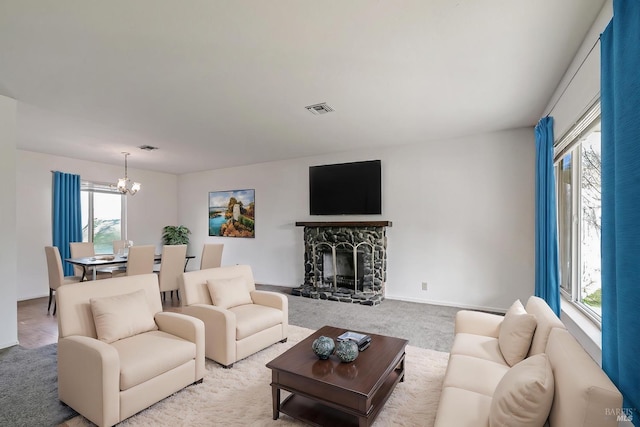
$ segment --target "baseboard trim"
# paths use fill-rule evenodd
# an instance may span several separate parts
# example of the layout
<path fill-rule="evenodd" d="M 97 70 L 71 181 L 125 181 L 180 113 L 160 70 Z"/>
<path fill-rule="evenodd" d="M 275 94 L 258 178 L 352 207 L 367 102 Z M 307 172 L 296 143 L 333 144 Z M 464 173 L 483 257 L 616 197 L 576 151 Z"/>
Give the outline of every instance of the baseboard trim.
<path fill-rule="evenodd" d="M 402 301 L 419 303 L 435 305 L 439 306 L 454 307 L 464 309 L 504 314 L 507 311 L 503 308 L 500 308 L 484 306 L 470 305 L 444 301 L 434 300 L 428 300 L 395 296 L 391 295 L 385 295 L 385 299 L 397 300 Z"/>

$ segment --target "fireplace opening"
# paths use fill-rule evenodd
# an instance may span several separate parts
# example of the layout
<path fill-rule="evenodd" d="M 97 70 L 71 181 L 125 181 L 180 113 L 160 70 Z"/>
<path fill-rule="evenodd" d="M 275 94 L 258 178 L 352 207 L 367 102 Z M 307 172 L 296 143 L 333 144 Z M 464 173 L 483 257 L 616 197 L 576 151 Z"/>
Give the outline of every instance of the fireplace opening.
<path fill-rule="evenodd" d="M 354 262 L 354 251 L 349 249 L 336 249 L 335 269 L 334 270 L 333 256 L 331 252 L 323 252 L 322 263 L 322 281 L 323 285 L 333 287 L 335 282 L 335 286 L 356 290 L 363 291 L 364 277 L 364 266 L 365 262 L 364 257 L 364 253 L 360 251 L 355 251 L 356 257 Z M 357 275 L 357 289 L 356 286 L 356 273 Z"/>

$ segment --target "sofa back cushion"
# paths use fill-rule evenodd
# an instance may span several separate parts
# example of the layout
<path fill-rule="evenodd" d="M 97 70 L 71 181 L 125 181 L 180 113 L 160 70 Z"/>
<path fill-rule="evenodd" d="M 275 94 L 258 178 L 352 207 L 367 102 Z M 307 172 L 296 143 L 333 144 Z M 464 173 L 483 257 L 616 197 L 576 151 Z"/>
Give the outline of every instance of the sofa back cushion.
<path fill-rule="evenodd" d="M 622 397 L 619 391 L 596 362 L 589 355 L 565 328 L 555 328 L 550 332 L 546 350 L 555 378 L 555 393 L 549 419 L 549 427 L 615 427 L 619 424 L 616 419 L 616 412 L 622 407 Z"/>
<path fill-rule="evenodd" d="M 156 274 L 146 274 L 144 275 L 128 276 L 80 283 L 61 286 L 56 292 L 58 317 L 59 338 L 76 335 L 98 338 L 90 303 L 91 298 L 109 297 L 131 293 L 139 290 L 143 290 L 150 312 L 154 315 L 162 311 L 162 304 L 159 291 L 158 279 Z"/>
<path fill-rule="evenodd" d="M 182 274 L 179 282 L 180 286 L 181 302 L 182 306 L 187 306 L 197 304 L 201 304 L 212 305 L 212 301 L 208 287 L 208 280 L 225 279 L 231 279 L 237 277 L 243 277 L 248 291 L 250 292 L 255 290 L 255 283 L 251 268 L 249 265 L 235 265 L 230 266 L 200 270 L 186 272 Z"/>
<path fill-rule="evenodd" d="M 531 344 L 529 351 L 529 355 L 533 355 L 545 352 L 548 338 L 552 328 L 558 328 L 567 329 L 562 322 L 544 300 L 536 296 L 532 296 L 527 300 L 526 309 L 527 313 L 532 314 L 536 317 L 537 326 Z"/>
<path fill-rule="evenodd" d="M 513 366 L 524 359 L 527 355 L 529 351 L 536 326 L 536 320 L 535 316 L 526 312 L 520 300 L 516 300 L 508 310 L 501 324 L 498 339 L 499 348 L 505 360 L 509 366 Z"/>

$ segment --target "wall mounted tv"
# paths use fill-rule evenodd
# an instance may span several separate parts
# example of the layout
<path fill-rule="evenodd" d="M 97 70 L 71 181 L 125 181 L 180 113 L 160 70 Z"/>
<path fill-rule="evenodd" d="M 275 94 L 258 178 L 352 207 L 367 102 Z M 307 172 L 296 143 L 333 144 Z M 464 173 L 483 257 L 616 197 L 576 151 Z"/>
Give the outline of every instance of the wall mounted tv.
<path fill-rule="evenodd" d="M 381 160 L 365 161 L 315 166 L 310 166 L 309 172 L 310 215 L 358 215 L 381 214 L 382 197 L 381 166 Z"/>

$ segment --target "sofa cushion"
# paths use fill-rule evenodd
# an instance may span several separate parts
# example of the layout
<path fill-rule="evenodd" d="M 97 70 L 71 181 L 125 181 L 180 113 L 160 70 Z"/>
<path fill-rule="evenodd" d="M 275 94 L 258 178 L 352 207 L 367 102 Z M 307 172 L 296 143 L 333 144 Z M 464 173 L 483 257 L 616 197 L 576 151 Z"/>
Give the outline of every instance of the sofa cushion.
<path fill-rule="evenodd" d="M 489 416 L 489 423 L 491 427 L 538 427 L 543 425 L 548 417 L 554 397 L 554 378 L 550 363 L 546 354 L 542 353 L 530 357 L 513 366 L 502 378 L 498 384 L 494 393 Z"/>
<path fill-rule="evenodd" d="M 246 304 L 252 304 L 251 296 L 243 277 L 235 277 L 228 279 L 216 279 L 208 280 L 207 284 L 213 304 L 221 308 L 226 309 Z"/>
<path fill-rule="evenodd" d="M 491 403 L 491 397 L 471 391 L 455 387 L 444 387 L 441 394 L 435 422 L 435 427 L 489 427 L 489 415 Z"/>
<path fill-rule="evenodd" d="M 107 297 L 93 298 L 89 300 L 98 339 L 107 343 L 111 343 L 121 339 L 129 337 L 145 332 L 158 329 L 154 320 L 154 316 L 148 304 L 145 291 L 141 289 L 135 292 L 126 294 Z"/>
<path fill-rule="evenodd" d="M 270 307 L 254 304 L 231 307 L 230 311 L 234 313 L 236 317 L 236 340 L 240 340 L 253 335 L 258 332 L 265 330 L 273 326 L 283 323 L 283 311 Z"/>
<path fill-rule="evenodd" d="M 120 390 L 125 390 L 147 381 L 195 359 L 196 355 L 196 345 L 191 342 L 161 331 L 152 331 L 117 341 L 111 345 L 118 351 L 120 363 Z"/>
<path fill-rule="evenodd" d="M 527 355 L 529 351 L 536 326 L 536 320 L 535 316 L 526 312 L 520 300 L 516 300 L 508 310 L 501 325 L 498 340 L 500 350 L 506 362 L 511 366 L 513 366 L 524 359 Z"/>
<path fill-rule="evenodd" d="M 471 356 L 503 364 L 508 366 L 500 350 L 498 340 L 497 338 L 479 335 L 464 333 L 459 333 L 455 335 L 453 344 L 451 349 L 450 354 L 458 354 Z"/>
<path fill-rule="evenodd" d="M 462 388 L 491 397 L 492 397 L 499 382 L 509 369 L 508 365 L 470 356 L 464 355 L 452 354 L 449 359 L 445 376 L 443 387 L 453 387 Z"/>

